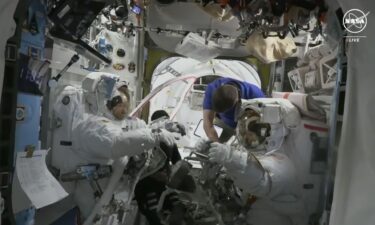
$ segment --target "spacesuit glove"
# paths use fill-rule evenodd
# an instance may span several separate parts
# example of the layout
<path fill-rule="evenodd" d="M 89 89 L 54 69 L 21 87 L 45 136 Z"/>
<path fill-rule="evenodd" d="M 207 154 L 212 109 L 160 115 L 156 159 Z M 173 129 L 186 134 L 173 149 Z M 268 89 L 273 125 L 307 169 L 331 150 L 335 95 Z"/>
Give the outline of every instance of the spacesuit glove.
<path fill-rule="evenodd" d="M 223 165 L 228 159 L 229 161 L 230 151 L 231 151 L 230 146 L 216 142 L 210 145 L 209 152 L 208 157 L 209 155 L 209 160 L 212 162 L 216 162 Z"/>
<path fill-rule="evenodd" d="M 173 146 L 175 143 L 175 135 L 172 133 L 166 130 L 162 129 L 156 129 L 152 131 L 155 139 L 157 143 L 158 144 L 163 143 L 167 145 L 169 147 L 173 147 Z"/>
<path fill-rule="evenodd" d="M 200 139 L 196 142 L 196 143 L 194 147 L 196 150 L 197 151 L 203 153 L 208 153 L 209 147 L 210 149 L 210 144 L 213 142 L 207 139 L 202 138 Z"/>
<path fill-rule="evenodd" d="M 165 129 L 169 131 L 170 132 L 182 134 L 180 135 L 182 136 L 186 135 L 186 130 L 184 125 L 178 122 L 170 121 L 165 123 Z"/>
<path fill-rule="evenodd" d="M 170 121 L 167 117 L 162 117 L 157 119 L 153 121 L 152 120 L 149 124 L 149 127 L 152 129 L 161 129 L 165 128 L 165 124 Z"/>
<path fill-rule="evenodd" d="M 124 120 L 125 129 L 130 130 L 135 130 L 145 128 L 147 127 L 146 123 L 142 120 L 137 118 L 132 117 L 128 117 L 128 118 L 125 119 L 127 120 Z"/>
<path fill-rule="evenodd" d="M 186 130 L 184 125 L 178 122 L 172 121 L 167 118 L 163 117 L 161 118 L 160 118 L 151 122 L 150 124 L 150 128 L 153 129 L 165 129 L 170 132 L 174 133 L 178 133 L 182 136 L 186 135 Z"/>
<path fill-rule="evenodd" d="M 220 164 L 224 166 L 228 169 L 242 170 L 246 167 L 247 163 L 247 159 L 248 155 L 247 152 L 241 151 L 234 149 L 227 145 L 215 142 L 210 145 L 209 154 L 208 153 L 210 162 L 215 162 Z"/>

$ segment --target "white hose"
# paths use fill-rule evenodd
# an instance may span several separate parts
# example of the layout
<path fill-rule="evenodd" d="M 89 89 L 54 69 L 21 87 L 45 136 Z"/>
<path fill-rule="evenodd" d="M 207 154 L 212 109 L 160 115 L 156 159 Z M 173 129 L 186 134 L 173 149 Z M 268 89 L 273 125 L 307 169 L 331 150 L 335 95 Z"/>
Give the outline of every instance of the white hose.
<path fill-rule="evenodd" d="M 123 217 L 122 224 L 125 222 L 126 216 L 128 212 L 127 211 L 130 207 L 131 202 L 132 202 L 136 186 L 141 177 L 142 174 L 146 168 L 148 168 L 149 165 L 151 160 L 150 154 L 148 152 L 147 156 L 148 156 L 144 166 L 139 170 L 135 179 L 132 184 L 132 188 L 131 186 L 130 191 L 128 198 L 128 200 L 125 205 L 125 212 Z"/>

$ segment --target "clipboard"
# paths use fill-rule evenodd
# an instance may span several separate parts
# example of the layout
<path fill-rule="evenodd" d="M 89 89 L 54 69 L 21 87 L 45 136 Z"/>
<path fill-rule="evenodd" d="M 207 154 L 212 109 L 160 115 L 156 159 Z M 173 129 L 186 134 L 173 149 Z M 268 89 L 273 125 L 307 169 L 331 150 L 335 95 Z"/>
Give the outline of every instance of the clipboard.
<path fill-rule="evenodd" d="M 55 203 L 68 196 L 68 194 L 63 188 L 57 180 L 53 176 L 49 171 L 46 164 L 46 157 L 49 150 L 36 150 L 32 147 L 28 148 L 27 147 L 25 152 L 18 152 L 16 160 L 16 173 L 21 187 L 24 192 L 36 209 L 42 208 L 48 205 Z"/>

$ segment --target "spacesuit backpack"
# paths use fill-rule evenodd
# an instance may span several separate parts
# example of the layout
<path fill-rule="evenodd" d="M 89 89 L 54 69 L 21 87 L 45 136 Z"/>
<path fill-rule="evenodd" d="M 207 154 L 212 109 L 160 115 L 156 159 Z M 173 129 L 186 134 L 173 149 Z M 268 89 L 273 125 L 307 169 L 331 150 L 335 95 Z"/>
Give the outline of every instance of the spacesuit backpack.
<path fill-rule="evenodd" d="M 83 94 L 81 89 L 71 86 L 65 86 L 61 92 L 59 93 L 53 106 L 53 116 L 52 120 L 53 128 L 52 159 L 52 166 L 56 169 L 58 169 L 61 174 L 75 170 L 75 163 L 71 161 L 72 160 L 78 160 L 74 153 L 72 149 L 72 128 L 74 120 L 78 120 L 80 116 L 82 116 L 84 111 Z M 67 155 L 71 155 L 71 160 L 60 160 L 63 158 L 67 158 Z"/>

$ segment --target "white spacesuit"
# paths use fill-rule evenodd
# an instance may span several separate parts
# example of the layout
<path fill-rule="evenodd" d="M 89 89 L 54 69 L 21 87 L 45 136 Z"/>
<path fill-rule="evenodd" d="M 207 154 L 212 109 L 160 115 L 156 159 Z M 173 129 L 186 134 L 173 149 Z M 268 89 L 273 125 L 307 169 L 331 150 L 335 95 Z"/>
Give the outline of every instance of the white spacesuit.
<path fill-rule="evenodd" d="M 304 204 L 301 195 L 302 188 L 297 179 L 294 164 L 283 151 L 283 140 L 287 134 L 289 129 L 296 127 L 300 121 L 300 117 L 298 111 L 289 101 L 282 99 L 255 99 L 253 100 L 243 101 L 241 109 L 238 115 L 237 136 L 239 144 L 236 146 L 231 146 L 218 143 L 212 143 L 209 150 L 209 160 L 223 165 L 226 169 L 227 174 L 232 178 L 235 184 L 245 192 L 253 195 L 257 197 L 256 201 L 251 207 L 247 215 L 247 223 L 253 225 L 298 225 L 307 224 L 304 208 Z"/>
<path fill-rule="evenodd" d="M 112 75 L 101 73 L 92 73 L 87 76 L 82 84 L 83 94 L 70 86 L 70 95 L 65 91 L 63 95 L 57 100 L 62 102 L 58 108 L 56 105 L 54 114 L 60 117 L 60 128 L 65 128 L 69 134 L 62 137 L 54 137 L 55 147 L 53 151 L 52 162 L 53 166 L 60 170 L 60 174 L 65 174 L 76 170 L 77 166 L 94 164 L 101 165 L 109 165 L 114 160 L 124 156 L 132 156 L 154 148 L 162 141 L 168 145 L 174 145 L 174 136 L 167 131 L 162 129 L 152 130 L 146 127 L 144 122 L 140 120 L 127 117 L 128 111 L 126 104 L 127 99 L 123 94 L 118 91 L 118 77 Z M 72 194 L 81 211 L 84 218 L 88 216 L 95 204 L 94 189 L 87 180 L 83 179 L 75 181 L 67 182 L 71 185 L 64 185 L 68 192 Z M 100 188 L 105 189 L 109 178 L 103 178 L 98 181 Z M 69 115 L 65 114 L 64 107 L 73 106 L 69 111 Z M 55 133 L 59 133 L 57 128 Z"/>

